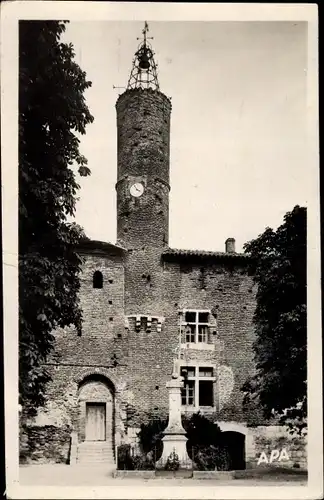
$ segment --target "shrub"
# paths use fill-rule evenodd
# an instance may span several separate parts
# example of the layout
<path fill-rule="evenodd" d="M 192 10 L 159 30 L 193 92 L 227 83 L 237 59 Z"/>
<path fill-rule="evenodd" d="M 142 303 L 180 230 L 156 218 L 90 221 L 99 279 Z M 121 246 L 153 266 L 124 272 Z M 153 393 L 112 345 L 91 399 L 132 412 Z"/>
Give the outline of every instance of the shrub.
<path fill-rule="evenodd" d="M 210 445 L 208 446 L 201 446 L 196 448 L 196 452 L 193 458 L 195 463 L 198 470 L 229 470 L 229 456 L 228 452 L 225 447 L 221 445 L 217 446 Z"/>
<path fill-rule="evenodd" d="M 195 413 L 191 417 L 183 419 L 183 426 L 186 430 L 188 439 L 187 446 L 189 457 L 191 453 L 192 448 L 198 448 L 211 445 L 216 446 L 220 445 L 222 436 L 222 432 L 218 425 L 214 423 L 204 416 L 199 413 Z"/>
<path fill-rule="evenodd" d="M 155 463 L 152 456 L 148 455 L 144 455 L 139 454 L 132 456 L 131 450 L 131 446 L 128 444 L 123 444 L 118 447 L 117 458 L 117 470 L 155 470 Z"/>
<path fill-rule="evenodd" d="M 161 457 L 163 449 L 163 445 L 162 440 L 163 436 L 163 432 L 167 426 L 169 420 L 165 419 L 158 419 L 154 418 L 147 424 L 142 424 L 138 435 L 139 440 L 142 451 L 146 454 L 150 452 L 154 452 L 155 459 L 157 460 Z"/>
<path fill-rule="evenodd" d="M 129 444 L 123 444 L 118 447 L 117 452 L 117 469 L 120 470 L 134 470 L 134 466 L 132 457 L 131 456 L 131 448 Z"/>
<path fill-rule="evenodd" d="M 137 455 L 132 458 L 133 466 L 133 470 L 154 470 L 155 468 L 155 464 L 152 458 L 151 458 L 146 455 Z"/>

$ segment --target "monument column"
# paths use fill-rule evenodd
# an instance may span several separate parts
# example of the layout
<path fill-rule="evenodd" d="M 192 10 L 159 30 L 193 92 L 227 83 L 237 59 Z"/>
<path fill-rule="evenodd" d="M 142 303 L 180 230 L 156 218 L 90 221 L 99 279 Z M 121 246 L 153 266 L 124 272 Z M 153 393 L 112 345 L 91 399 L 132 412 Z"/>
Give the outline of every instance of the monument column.
<path fill-rule="evenodd" d="M 171 454 L 175 453 L 179 460 L 180 468 L 185 469 L 192 468 L 192 462 L 188 455 L 186 447 L 187 439 L 185 430 L 182 425 L 181 416 L 181 389 L 183 386 L 183 379 L 178 372 L 174 370 L 171 380 L 166 385 L 169 391 L 169 414 L 168 425 L 163 433 L 164 437 L 162 438 L 163 444 L 163 452 L 161 458 L 156 464 L 157 468 L 164 467 Z"/>

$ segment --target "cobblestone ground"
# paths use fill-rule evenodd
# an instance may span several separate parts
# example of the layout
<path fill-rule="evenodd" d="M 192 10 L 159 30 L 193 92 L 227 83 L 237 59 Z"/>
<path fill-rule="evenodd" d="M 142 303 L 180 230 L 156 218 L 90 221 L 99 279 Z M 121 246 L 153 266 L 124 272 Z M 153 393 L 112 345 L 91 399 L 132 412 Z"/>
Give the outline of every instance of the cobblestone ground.
<path fill-rule="evenodd" d="M 232 479 L 182 479 L 158 478 L 146 479 L 138 477 L 134 478 L 113 478 L 111 469 L 110 472 L 103 468 L 59 465 L 36 465 L 34 466 L 24 466 L 20 467 L 19 481 L 21 486 L 114 486 L 121 485 L 126 486 L 146 484 L 150 486 L 180 485 L 187 486 L 191 485 L 208 486 L 251 486 L 255 485 L 262 486 L 281 486 L 285 485 L 294 486 L 306 486 L 307 482 L 306 475 L 286 473 L 282 472 L 275 475 L 266 475 L 254 478 Z"/>

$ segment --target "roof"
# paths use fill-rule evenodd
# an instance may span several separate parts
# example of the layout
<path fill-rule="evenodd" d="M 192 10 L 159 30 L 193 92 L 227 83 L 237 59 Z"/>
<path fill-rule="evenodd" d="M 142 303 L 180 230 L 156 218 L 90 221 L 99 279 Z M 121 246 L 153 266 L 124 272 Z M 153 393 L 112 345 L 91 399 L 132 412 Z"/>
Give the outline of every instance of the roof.
<path fill-rule="evenodd" d="M 80 252 L 89 253 L 96 253 L 114 255 L 119 255 L 123 254 L 126 250 L 122 247 L 108 242 L 93 240 L 87 238 L 82 240 L 79 244 L 78 248 Z"/>
<path fill-rule="evenodd" d="M 250 259 L 248 254 L 233 252 L 207 251 L 196 249 L 197 250 L 176 249 L 168 248 L 163 252 L 162 256 L 189 257 L 210 258 L 215 259 L 213 258 L 220 259 Z"/>

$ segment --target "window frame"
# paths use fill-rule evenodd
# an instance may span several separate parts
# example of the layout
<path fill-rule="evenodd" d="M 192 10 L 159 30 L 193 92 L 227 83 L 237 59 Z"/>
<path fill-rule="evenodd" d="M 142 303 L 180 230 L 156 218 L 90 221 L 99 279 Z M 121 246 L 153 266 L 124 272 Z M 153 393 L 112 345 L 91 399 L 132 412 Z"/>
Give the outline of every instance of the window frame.
<path fill-rule="evenodd" d="M 183 369 L 189 370 L 194 368 L 194 374 L 188 375 L 184 381 L 184 385 L 181 391 L 181 408 L 187 410 L 196 410 L 201 408 L 206 409 L 215 409 L 215 402 L 214 385 L 216 381 L 216 366 L 208 363 L 201 363 L 197 364 L 193 363 L 187 365 L 181 364 L 180 369 L 180 375 Z M 212 382 L 212 406 L 199 405 L 199 381 Z M 193 391 L 193 404 L 188 404 L 189 397 L 190 397 L 186 388 L 186 381 L 190 382 L 194 382 Z M 212 370 L 212 376 L 199 376 L 201 369 Z M 186 404 L 183 404 L 183 393 L 184 389 L 186 392 L 185 396 L 186 400 Z"/>
<path fill-rule="evenodd" d="M 209 345 L 213 344 L 210 341 L 210 334 L 209 329 L 211 325 L 209 319 L 211 312 L 210 310 L 198 309 L 185 309 L 181 311 L 180 327 L 181 331 L 181 344 Z M 189 313 L 195 314 L 195 321 L 186 321 L 186 314 Z M 199 314 L 208 314 L 208 322 L 199 321 Z M 206 331 L 202 334 L 199 327 L 205 327 Z M 189 327 L 191 331 L 186 332 L 185 329 L 188 325 Z M 192 325 L 194 328 L 190 328 Z"/>

